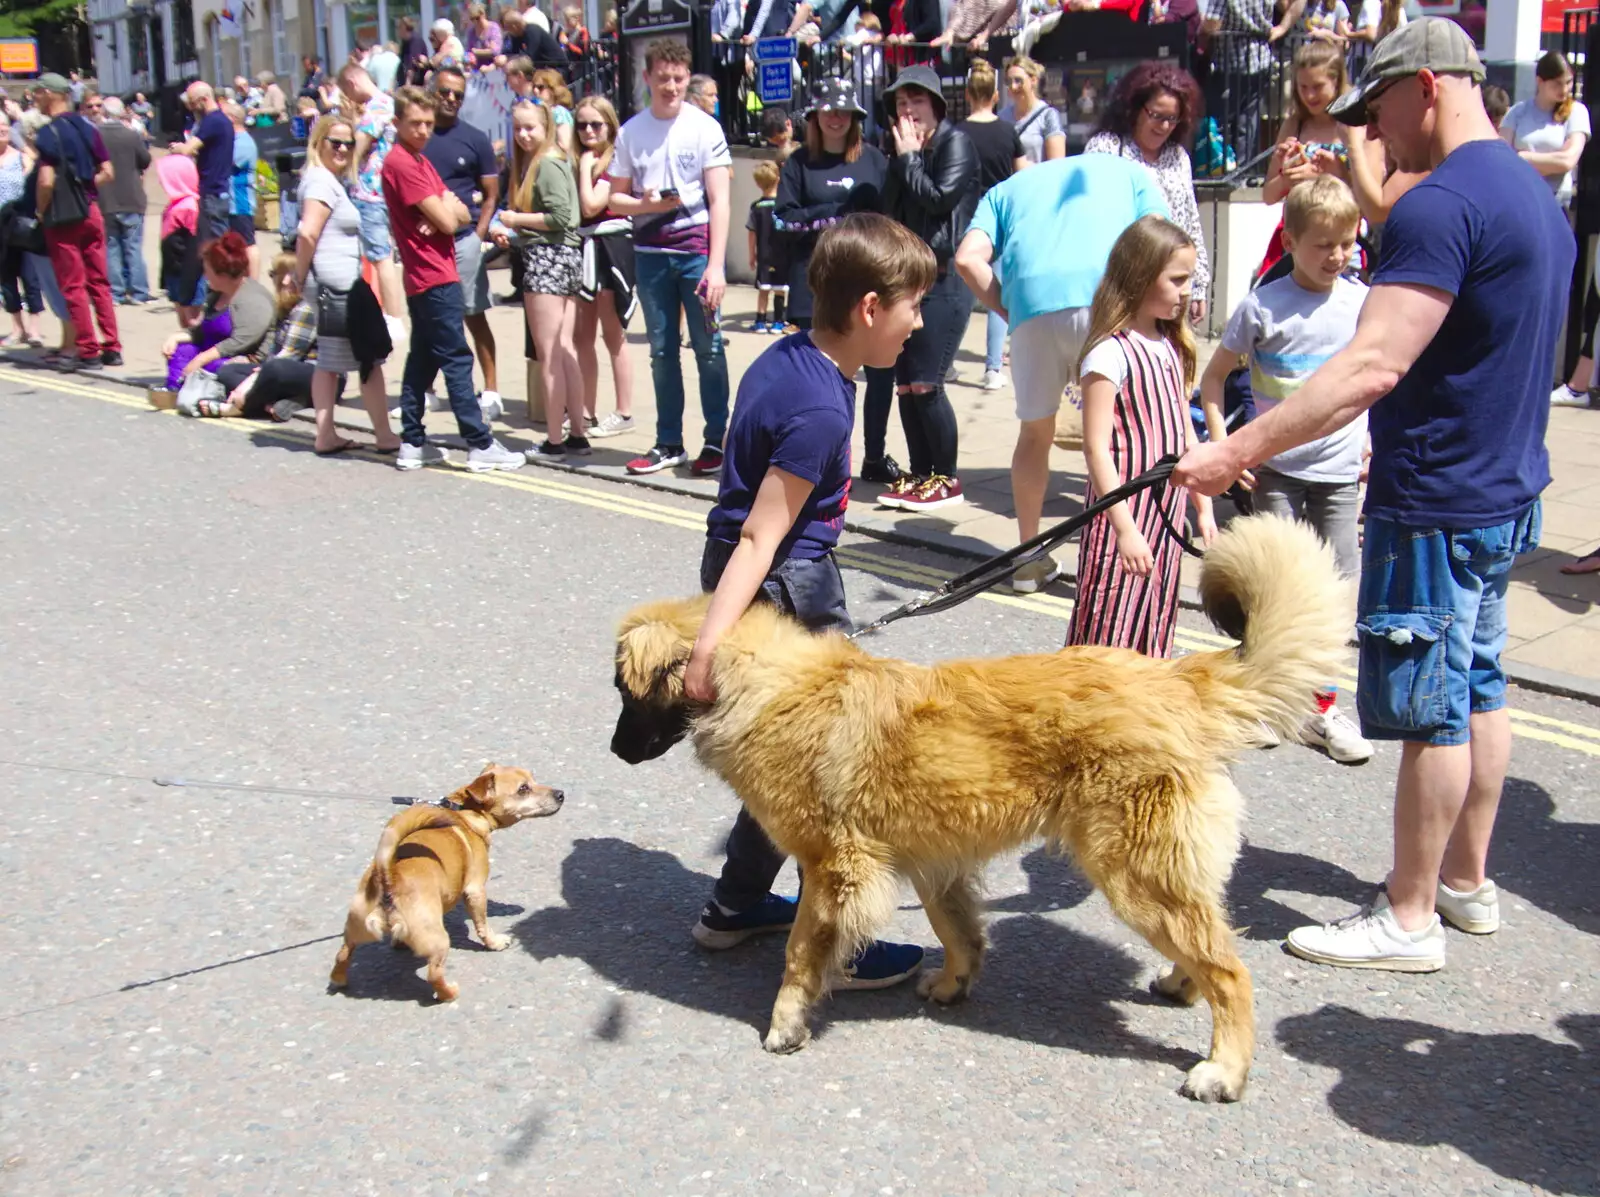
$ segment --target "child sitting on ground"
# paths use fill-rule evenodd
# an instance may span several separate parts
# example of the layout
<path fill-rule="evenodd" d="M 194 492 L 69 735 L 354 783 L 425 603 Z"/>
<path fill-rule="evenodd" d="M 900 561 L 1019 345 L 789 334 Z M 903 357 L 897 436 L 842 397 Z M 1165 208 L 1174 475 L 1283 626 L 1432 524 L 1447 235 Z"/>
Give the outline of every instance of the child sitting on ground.
<path fill-rule="evenodd" d="M 758 293 L 756 316 L 750 330 L 755 333 L 782 334 L 785 328 L 785 310 L 788 294 L 788 262 L 774 224 L 775 198 L 780 171 L 778 164 L 772 161 L 760 161 L 753 169 L 753 178 L 762 196 L 752 204 L 747 222 L 750 259 L 754 267 Z M 770 323 L 767 316 L 770 298 L 772 311 Z"/>
<path fill-rule="evenodd" d="M 1290 396 L 1328 359 L 1351 342 L 1368 288 L 1344 275 L 1355 250 L 1360 213 L 1351 189 L 1336 177 L 1324 176 L 1295 185 L 1284 204 L 1283 241 L 1293 263 L 1292 272 L 1247 294 L 1229 319 L 1220 347 L 1202 377 L 1201 394 L 1209 437 L 1217 442 L 1227 437 L 1223 416 L 1223 385 L 1237 354 L 1249 355 L 1253 398 L 1258 412 L 1265 413 Z M 1368 420 L 1365 412 L 1344 428 L 1271 459 L 1257 468 L 1253 498 L 1255 510 L 1305 520 L 1334 549 L 1341 574 L 1352 579 L 1360 570 L 1357 524 L 1361 472 Z M 1319 710 L 1303 727 L 1301 742 L 1324 749 L 1336 762 L 1357 763 L 1372 756 L 1372 746 L 1335 704 L 1336 692 L 1331 688 L 1318 695 Z"/>
<path fill-rule="evenodd" d="M 850 486 L 856 372 L 863 366 L 889 368 L 918 322 L 921 297 L 934 283 L 938 266 L 927 244 L 900 224 L 880 214 L 853 214 L 820 236 L 808 266 L 808 283 L 814 297 L 813 328 L 776 341 L 744 372 L 728 430 L 717 502 L 710 514 L 700 575 L 702 587 L 714 595 L 683 675 L 684 694 L 696 703 L 716 700 L 713 664 L 719 640 L 754 601 L 771 601 L 813 631 L 850 629 L 843 582 L 833 552 L 843 525 Z M 741 808 L 727 843 L 727 859 L 716 887 L 691 933 L 700 945 L 711 950 L 730 948 L 754 935 L 788 929 L 795 920 L 797 902 L 769 892 L 785 860 L 747 810 Z M 897 984 L 918 972 L 923 954 L 919 947 L 875 942 L 859 952 L 832 984 L 835 989 L 872 989 Z"/>

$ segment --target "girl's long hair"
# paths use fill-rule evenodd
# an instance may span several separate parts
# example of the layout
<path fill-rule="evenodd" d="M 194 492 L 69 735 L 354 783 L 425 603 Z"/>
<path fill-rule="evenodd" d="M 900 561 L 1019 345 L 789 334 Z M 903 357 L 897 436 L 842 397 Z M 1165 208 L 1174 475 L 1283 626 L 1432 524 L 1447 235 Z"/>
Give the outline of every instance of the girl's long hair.
<path fill-rule="evenodd" d="M 1133 326 L 1146 297 L 1176 251 L 1195 245 L 1183 228 L 1162 217 L 1148 214 L 1124 230 L 1114 246 L 1092 304 L 1089 331 L 1076 368 L 1081 377 L 1084 360 L 1095 346 Z M 1157 322 L 1162 336 L 1172 344 L 1179 356 L 1186 396 L 1194 385 L 1197 360 L 1195 342 L 1186 312 L 1180 312 L 1176 319 Z"/>
<path fill-rule="evenodd" d="M 606 127 L 606 132 L 604 149 L 597 157 L 597 164 L 600 172 L 604 173 L 611 163 L 620 126 L 618 116 L 612 103 L 604 97 L 596 95 L 587 97 L 578 102 L 574 111 L 575 121 L 585 108 L 595 112 Z"/>
<path fill-rule="evenodd" d="M 1291 75 L 1291 92 L 1297 132 L 1315 117 L 1306 108 L 1299 94 L 1298 79 L 1301 72 L 1307 70 L 1327 71 L 1334 79 L 1335 99 L 1350 89 L 1349 78 L 1342 43 L 1323 41 L 1308 41 L 1300 46 L 1293 57 Z"/>
<path fill-rule="evenodd" d="M 1571 75 L 1572 71 L 1564 55 L 1557 51 L 1550 51 L 1541 57 L 1536 64 L 1536 79 L 1545 82 L 1552 82 Z M 1552 110 L 1552 118 L 1559 123 L 1564 123 L 1570 115 L 1575 101 L 1569 84 L 1568 95 Z"/>
<path fill-rule="evenodd" d="M 1382 0 L 1379 23 L 1377 29 L 1377 40 L 1381 41 L 1385 37 L 1399 27 L 1405 8 L 1405 0 Z"/>
<path fill-rule="evenodd" d="M 510 181 L 513 209 L 520 212 L 530 211 L 540 159 L 553 151 L 559 153 L 559 147 L 553 134 L 553 121 L 550 111 L 542 105 L 523 104 L 513 108 L 513 138 Z M 536 150 L 526 153 L 515 139 L 515 119 L 526 112 L 538 117 L 540 129 Z"/>

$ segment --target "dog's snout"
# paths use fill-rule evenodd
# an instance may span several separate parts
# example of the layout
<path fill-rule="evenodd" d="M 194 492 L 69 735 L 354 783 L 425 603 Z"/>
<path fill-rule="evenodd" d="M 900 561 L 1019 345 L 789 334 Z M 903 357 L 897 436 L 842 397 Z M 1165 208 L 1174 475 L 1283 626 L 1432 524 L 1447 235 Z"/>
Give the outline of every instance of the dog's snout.
<path fill-rule="evenodd" d="M 565 798 L 564 791 L 557 789 L 551 790 L 551 796 L 558 806 L 564 802 Z"/>

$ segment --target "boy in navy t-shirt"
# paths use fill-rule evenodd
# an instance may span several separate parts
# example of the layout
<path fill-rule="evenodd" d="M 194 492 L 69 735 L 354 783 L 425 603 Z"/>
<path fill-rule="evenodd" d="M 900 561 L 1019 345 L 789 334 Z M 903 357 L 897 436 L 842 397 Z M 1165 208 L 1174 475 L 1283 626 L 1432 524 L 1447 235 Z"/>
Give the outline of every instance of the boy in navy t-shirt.
<path fill-rule="evenodd" d="M 813 328 L 772 344 L 744 374 L 725 442 L 718 500 L 709 517 L 700 582 L 714 596 L 685 671 L 684 692 L 693 701 L 715 700 L 710 668 L 718 641 L 755 600 L 772 602 L 815 632 L 850 629 L 842 577 L 833 555 L 849 499 L 855 374 L 862 366 L 889 367 L 920 320 L 919 301 L 936 279 L 936 262 L 924 243 L 895 221 L 873 213 L 846 217 L 819 239 L 807 273 L 814 300 Z M 727 842 L 727 864 L 692 934 L 702 946 L 719 951 L 763 932 L 789 929 L 798 903 L 769 891 L 785 860 L 749 813 L 742 808 Z M 835 988 L 881 988 L 904 981 L 919 969 L 923 951 L 916 946 L 873 943 L 856 956 Z"/>

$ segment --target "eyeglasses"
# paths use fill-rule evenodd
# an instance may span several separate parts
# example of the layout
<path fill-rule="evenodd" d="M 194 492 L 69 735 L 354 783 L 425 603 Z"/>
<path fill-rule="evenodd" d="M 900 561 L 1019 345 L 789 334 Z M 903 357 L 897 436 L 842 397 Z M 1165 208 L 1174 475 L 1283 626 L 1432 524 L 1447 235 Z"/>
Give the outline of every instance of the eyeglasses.
<path fill-rule="evenodd" d="M 325 139 L 325 143 L 333 149 L 349 151 L 353 148 L 355 144 L 354 140 L 330 138 Z"/>
<path fill-rule="evenodd" d="M 574 126 L 581 131 L 602 131 L 606 129 L 606 124 L 601 121 L 577 121 Z"/>
<path fill-rule="evenodd" d="M 459 100 L 464 98 L 464 90 L 440 88 L 435 92 L 438 97 L 446 99 L 454 99 Z"/>
<path fill-rule="evenodd" d="M 1147 107 L 1142 110 L 1144 115 L 1153 125 L 1164 128 L 1174 127 L 1181 119 L 1179 114 L 1161 113 Z"/>

